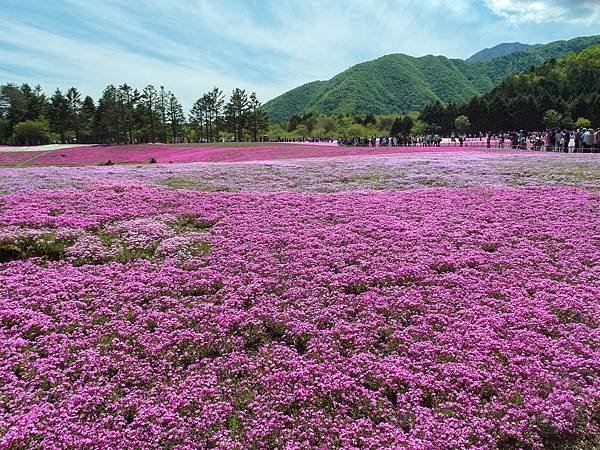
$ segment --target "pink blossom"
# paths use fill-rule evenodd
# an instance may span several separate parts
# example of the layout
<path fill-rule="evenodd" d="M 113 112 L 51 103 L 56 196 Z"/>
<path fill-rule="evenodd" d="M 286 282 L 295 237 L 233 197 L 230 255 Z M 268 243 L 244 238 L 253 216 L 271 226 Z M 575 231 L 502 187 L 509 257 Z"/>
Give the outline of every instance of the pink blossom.
<path fill-rule="evenodd" d="M 599 194 L 577 188 L 555 187 L 487 187 L 323 194 L 307 193 L 197 192 L 123 182 L 11 193 L 1 197 L 0 331 L 0 448 L 388 448 L 536 448 L 586 440 L 598 433 L 598 401 L 600 397 L 600 299 Z M 199 252 L 180 251 L 196 244 L 205 246 Z"/>

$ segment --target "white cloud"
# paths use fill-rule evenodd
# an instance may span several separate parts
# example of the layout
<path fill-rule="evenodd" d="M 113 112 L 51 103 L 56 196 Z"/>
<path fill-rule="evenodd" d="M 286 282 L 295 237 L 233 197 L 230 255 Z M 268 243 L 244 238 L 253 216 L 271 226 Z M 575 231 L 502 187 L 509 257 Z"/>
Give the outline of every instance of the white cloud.
<path fill-rule="evenodd" d="M 510 23 L 517 24 L 524 22 L 530 22 L 542 24 L 547 23 L 565 22 L 586 25 L 591 25 L 600 21 L 600 2 L 597 0 L 536 0 L 532 1 L 526 0 L 483 0 L 485 5 L 496 14 L 506 18 Z"/>
<path fill-rule="evenodd" d="M 143 3 L 124 0 L 85 1 L 63 0 L 35 5 L 17 0 L 0 0 L 0 77 L 6 81 L 39 83 L 48 90 L 60 87 L 79 86 L 84 93 L 97 97 L 107 83 L 126 83 L 139 88 L 149 83 L 163 85 L 174 92 L 188 108 L 200 94 L 218 84 L 226 93 L 237 86 L 256 92 L 262 100 L 266 100 L 303 83 L 317 79 L 327 79 L 354 64 L 390 53 L 406 53 L 417 56 L 433 53 L 454 57 L 466 57 L 486 46 L 494 45 L 507 38 L 505 22 L 492 15 L 486 7 L 510 20 L 523 14 L 530 20 L 548 16 L 549 4 L 557 16 L 566 14 L 556 1 L 525 2 L 520 0 L 163 0 L 148 0 Z M 543 41 L 529 25 L 521 30 Z"/>
<path fill-rule="evenodd" d="M 472 0 L 329 0 L 279 1 L 275 0 L 247 1 L 176 0 L 170 1 L 149 0 L 142 8 L 124 0 L 88 1 L 65 0 L 55 5 L 69 13 L 62 20 L 72 20 L 71 28 L 44 16 L 43 12 L 13 15 L 8 10 L 0 15 L 0 44 L 10 44 L 0 48 L 0 68 L 4 74 L 12 72 L 6 65 L 20 68 L 15 73 L 45 74 L 42 86 L 93 86 L 92 95 L 97 96 L 106 84 L 126 82 L 141 89 L 146 83 L 163 84 L 183 99 L 186 106 L 216 83 L 227 92 L 237 86 L 257 91 L 261 98 L 267 99 L 304 82 L 328 78 L 353 64 L 389 53 L 402 52 L 418 55 L 431 53 L 459 55 L 462 41 L 451 38 L 437 27 L 441 17 L 455 21 L 473 21 L 473 15 L 467 13 Z M 20 78 L 13 81 L 40 81 Z"/>

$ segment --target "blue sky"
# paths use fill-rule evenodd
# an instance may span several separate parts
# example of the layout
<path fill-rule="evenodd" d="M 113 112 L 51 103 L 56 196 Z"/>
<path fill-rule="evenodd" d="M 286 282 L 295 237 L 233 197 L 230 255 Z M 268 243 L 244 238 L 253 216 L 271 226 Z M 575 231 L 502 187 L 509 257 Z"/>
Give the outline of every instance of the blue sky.
<path fill-rule="evenodd" d="M 188 108 L 198 96 L 216 84 L 227 92 L 237 86 L 256 92 L 263 101 L 308 81 L 329 78 L 354 64 L 387 54 L 400 52 L 412 55 L 441 54 L 449 57 L 466 58 L 478 50 L 504 42 L 542 43 L 585 35 L 600 34 L 600 0 L 311 0 L 102 0 L 0 0 L 0 82 L 40 84 L 48 91 L 76 86 L 84 93 L 97 98 L 105 85 L 126 83 L 141 88 L 150 83 L 171 89 Z"/>

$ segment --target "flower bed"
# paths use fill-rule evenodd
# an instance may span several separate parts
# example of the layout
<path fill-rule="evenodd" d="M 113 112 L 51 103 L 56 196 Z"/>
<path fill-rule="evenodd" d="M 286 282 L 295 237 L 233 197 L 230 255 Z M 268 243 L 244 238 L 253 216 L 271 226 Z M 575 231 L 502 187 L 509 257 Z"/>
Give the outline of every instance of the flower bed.
<path fill-rule="evenodd" d="M 402 192 L 323 194 L 201 193 L 122 184 L 18 193 L 0 199 L 0 448 L 374 448 L 540 448 L 582 441 L 597 433 L 600 391 L 600 307 L 599 194 L 568 188 L 502 188 L 436 189 Z"/>
<path fill-rule="evenodd" d="M 600 156 L 592 154 L 575 154 L 523 152 L 511 154 L 481 152 L 428 153 L 414 153 L 387 155 L 349 156 L 334 158 L 304 158 L 256 162 L 131 165 L 119 165 L 108 167 L 51 167 L 7 168 L 0 170 L 0 192 L 30 191 L 40 189 L 72 187 L 83 188 L 106 182 L 129 182 L 166 186 L 173 189 L 189 189 L 203 191 L 290 191 L 335 192 L 365 190 L 402 190 L 437 187 L 515 186 L 567 185 L 600 191 Z"/>
<path fill-rule="evenodd" d="M 282 145 L 238 147 L 172 146 L 161 144 L 142 144 L 138 145 L 92 146 L 83 147 L 65 148 L 49 151 L 30 161 L 28 165 L 96 165 L 110 161 L 116 164 L 129 163 L 142 163 L 153 158 L 159 163 L 222 162 L 235 162 L 342 156 L 399 154 L 412 153 L 435 153 L 478 152 L 485 151 L 490 153 L 513 154 L 518 151 L 507 149 L 485 149 L 473 147 L 348 147 L 290 144 Z"/>
<path fill-rule="evenodd" d="M 20 165 L 28 161 L 45 153 L 44 151 L 2 151 L 0 154 L 0 166 L 15 166 Z"/>

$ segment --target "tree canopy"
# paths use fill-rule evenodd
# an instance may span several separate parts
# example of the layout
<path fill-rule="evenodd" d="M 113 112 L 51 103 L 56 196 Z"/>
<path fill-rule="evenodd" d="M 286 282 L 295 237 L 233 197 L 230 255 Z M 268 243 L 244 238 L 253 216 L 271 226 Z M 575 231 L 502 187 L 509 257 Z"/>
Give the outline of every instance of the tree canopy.
<path fill-rule="evenodd" d="M 588 36 L 527 48 L 522 51 L 480 62 L 471 63 L 463 60 L 431 55 L 416 57 L 403 54 L 392 54 L 355 65 L 326 81 L 315 81 L 295 88 L 267 102 L 264 106 L 273 122 L 285 122 L 295 115 L 301 116 L 311 111 L 315 116 L 324 115 L 404 114 L 414 110 L 422 110 L 426 105 L 437 101 L 444 105 L 464 103 L 476 96 L 489 92 L 509 76 L 568 54 L 600 43 L 600 36 Z"/>
<path fill-rule="evenodd" d="M 227 106 L 222 91 L 216 87 L 201 96 L 192 106 L 188 121 L 181 103 L 174 93 L 160 86 L 149 85 L 139 90 L 127 84 L 106 86 L 97 102 L 89 96 L 83 97 L 78 88 L 72 87 L 64 91 L 58 88 L 48 98 L 39 85 L 32 89 L 28 84 L 17 85 L 9 83 L 0 87 L 0 143 L 10 143 L 20 145 L 33 145 L 51 142 L 72 143 L 129 143 L 198 141 L 211 142 L 223 138 L 239 140 L 256 140 L 268 127 L 268 117 L 255 93 L 248 96 L 244 90 L 235 89 Z M 230 105 L 235 105 L 235 117 L 226 114 Z"/>
<path fill-rule="evenodd" d="M 470 117 L 472 131 L 494 131 L 514 129 L 538 130 L 547 127 L 561 126 L 574 127 L 573 117 L 581 118 L 586 121 L 579 121 L 579 126 L 600 126 L 600 44 L 558 60 L 553 60 L 525 72 L 509 77 L 490 93 L 477 97 L 459 106 L 452 104 L 444 105 L 440 102 L 434 102 L 425 107 L 421 117 L 426 123 L 439 125 L 444 133 L 452 131 L 455 118 L 462 115 Z"/>

